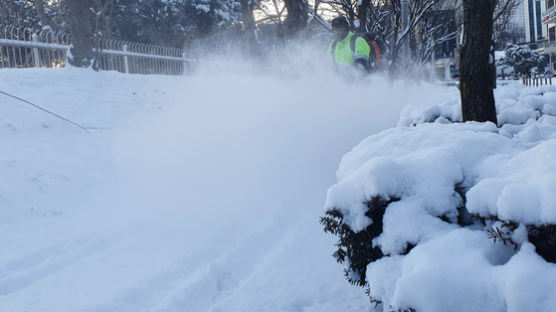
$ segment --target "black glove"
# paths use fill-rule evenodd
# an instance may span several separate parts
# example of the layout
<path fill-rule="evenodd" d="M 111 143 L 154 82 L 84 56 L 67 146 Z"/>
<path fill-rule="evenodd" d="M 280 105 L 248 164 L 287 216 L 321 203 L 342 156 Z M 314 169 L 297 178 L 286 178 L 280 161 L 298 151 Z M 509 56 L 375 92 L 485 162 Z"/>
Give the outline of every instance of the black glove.
<path fill-rule="evenodd" d="M 359 58 L 354 61 L 353 64 L 355 67 L 364 69 L 367 72 L 371 71 L 370 70 L 370 65 L 368 60 L 367 59 Z"/>

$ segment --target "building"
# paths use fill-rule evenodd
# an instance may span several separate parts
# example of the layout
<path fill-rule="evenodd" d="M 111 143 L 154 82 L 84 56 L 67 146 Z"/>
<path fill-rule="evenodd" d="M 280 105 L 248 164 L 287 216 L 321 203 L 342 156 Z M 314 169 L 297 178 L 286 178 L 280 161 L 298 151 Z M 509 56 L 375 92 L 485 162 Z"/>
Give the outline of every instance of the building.
<path fill-rule="evenodd" d="M 527 43 L 535 43 L 545 41 L 548 34 L 546 27 L 543 27 L 542 18 L 543 14 L 541 13 L 546 10 L 546 0 L 523 0 L 523 12 L 525 19 L 525 34 Z"/>
<path fill-rule="evenodd" d="M 526 34 L 526 29 L 525 25 L 526 23 L 525 4 L 525 0 L 520 0 L 516 9 L 515 13 L 513 14 L 508 22 L 506 31 L 511 37 L 511 43 L 518 44 L 528 42 Z"/>
<path fill-rule="evenodd" d="M 444 79 L 451 79 L 459 77 L 457 47 L 457 37 L 458 28 L 456 22 L 456 9 L 444 9 L 442 10 L 433 10 L 430 14 L 434 25 L 444 25 L 441 29 L 436 30 L 433 35 L 434 39 L 441 41 L 435 44 L 432 57 L 433 57 L 434 72 L 437 78 Z M 455 34 L 448 40 L 440 40 L 441 38 L 446 36 L 448 34 Z"/>
<path fill-rule="evenodd" d="M 547 30 L 547 42 L 540 48 L 540 52 L 545 55 L 549 58 L 549 64 L 551 72 L 554 72 L 555 66 L 554 68 L 553 60 L 556 60 L 556 0 L 544 0 L 545 4 L 545 9 L 542 14 L 542 18 L 541 22 Z"/>

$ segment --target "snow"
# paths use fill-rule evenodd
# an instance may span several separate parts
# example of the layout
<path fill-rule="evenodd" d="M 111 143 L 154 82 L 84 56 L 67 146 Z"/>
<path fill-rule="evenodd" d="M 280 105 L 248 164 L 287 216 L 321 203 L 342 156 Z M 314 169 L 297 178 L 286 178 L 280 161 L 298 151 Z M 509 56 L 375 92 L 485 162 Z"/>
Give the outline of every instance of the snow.
<path fill-rule="evenodd" d="M 210 9 L 209 5 L 203 4 L 198 4 L 197 6 L 196 4 L 196 9 L 200 11 L 202 11 L 206 13 L 207 13 L 211 10 Z"/>
<path fill-rule="evenodd" d="M 491 155 L 493 149 L 498 153 L 510 153 L 516 150 L 508 138 L 494 134 L 497 128 L 490 124 L 470 124 L 449 125 L 440 124 L 422 125 L 412 128 L 403 127 L 391 129 L 366 139 L 344 157 L 337 173 L 339 182 L 328 190 L 326 209 L 338 208 L 355 221 L 350 226 L 358 232 L 368 225 L 369 218 L 363 215 L 366 209 L 363 201 L 377 195 L 387 198 L 397 197 L 424 209 L 434 216 L 457 216 L 457 208 L 461 203 L 461 199 L 455 191 L 454 186 L 465 181 L 465 177 L 473 177 L 473 165 Z M 404 231 L 411 224 L 394 225 Z M 408 216 L 405 218 L 410 223 L 415 222 L 414 218 Z M 422 227 L 421 231 L 431 230 L 435 227 Z M 389 226 L 385 223 L 385 234 Z M 394 250 L 405 247 L 398 245 Z M 387 214 L 384 220 L 389 220 Z"/>
<path fill-rule="evenodd" d="M 314 65 L 313 71 L 298 73 L 289 64 L 276 64 L 266 72 L 249 64 L 221 60 L 188 77 L 144 76 L 71 69 L 43 70 L 1 70 L 2 91 L 17 95 L 86 126 L 99 128 L 88 132 L 8 97 L 0 96 L 0 137 L 4 143 L 0 163 L 4 178 L 0 183 L 0 311 L 387 311 L 408 308 L 424 311 L 551 311 L 555 305 L 556 267 L 536 254 L 524 226 L 555 223 L 556 87 L 529 88 L 516 83 L 501 83 L 496 93 L 499 128 L 490 123 L 449 123 L 461 120 L 458 89 L 422 83 L 386 82 L 377 76 L 351 83 Z M 386 255 L 366 268 L 371 295 L 383 304 L 371 304 L 361 288 L 350 286 L 332 256 L 336 237 L 324 234 L 318 220 L 324 209 L 339 208 L 352 230 L 359 231 L 370 224 L 363 202 L 374 196 L 399 200 L 390 204 L 383 217 L 383 232 L 374 242 Z M 521 223 L 511 235 L 518 248 L 491 240 L 480 223 L 463 228 L 454 222 L 463 204 L 473 214 Z M 492 220 L 487 226 L 501 226 L 502 222 Z M 408 244 L 417 245 L 405 254 Z"/>
<path fill-rule="evenodd" d="M 551 311 L 556 301 L 554 293 L 556 266 L 545 261 L 534 252 L 534 246 L 527 242 L 527 235 L 524 225 L 556 224 L 556 164 L 556 134 L 554 110 L 556 87 L 548 86 L 532 88 L 513 82 L 499 86 L 496 93 L 499 128 L 491 123 L 448 123 L 461 120 L 457 90 L 448 91 L 435 102 L 411 103 L 402 111 L 398 126 L 368 137 L 343 157 L 337 173 L 337 182 L 328 189 L 325 210 L 339 209 L 344 216 L 344 221 L 355 233 L 364 229 L 373 221 L 364 214 L 368 209 L 364 202 L 376 196 L 399 199 L 388 206 L 383 218 L 383 232 L 373 241 L 386 256 L 367 266 L 367 278 L 373 298 L 383 302 L 375 310 L 414 308 L 418 311 Z M 521 226 L 511 235 L 518 246 L 517 250 L 488 238 L 485 227 L 477 223 L 463 229 L 455 220 L 463 204 L 471 214 L 515 222 Z M 487 221 L 487 226 L 501 226 L 500 222 Z M 406 255 L 407 245 L 417 245 Z M 465 203 L 457 188 L 465 191 Z"/>
<path fill-rule="evenodd" d="M 342 155 L 364 137 L 395 125 L 404 104 L 418 97 L 425 103 L 443 95 L 445 88 L 428 85 L 391 85 L 375 77 L 354 85 L 331 75 L 288 75 L 290 69 L 281 67 L 278 74 L 249 73 L 244 65 L 227 63 L 227 67 L 216 65 L 190 77 L 137 76 L 77 69 L 0 71 L 1 90 L 26 99 L 81 124 L 105 129 L 85 131 L 8 97 L 0 97 L 0 135 L 4 145 L 0 160 L 3 178 L 0 184 L 0 246 L 0 311 L 360 311 L 368 308 L 368 299 L 362 291 L 346 283 L 340 267 L 331 256 L 335 238 L 325 235 L 319 222 L 327 186 L 334 182 L 334 172 Z M 403 87 L 406 92 L 393 92 Z"/>
<path fill-rule="evenodd" d="M 505 220 L 513 220 L 530 224 L 556 223 L 556 195 L 554 188 L 556 181 L 556 165 L 553 160 L 556 156 L 556 139 L 550 139 L 543 142 L 532 148 L 519 153 L 509 159 L 505 157 L 494 157 L 480 164 L 479 182 L 468 191 L 468 210 L 479 215 L 496 215 Z"/>

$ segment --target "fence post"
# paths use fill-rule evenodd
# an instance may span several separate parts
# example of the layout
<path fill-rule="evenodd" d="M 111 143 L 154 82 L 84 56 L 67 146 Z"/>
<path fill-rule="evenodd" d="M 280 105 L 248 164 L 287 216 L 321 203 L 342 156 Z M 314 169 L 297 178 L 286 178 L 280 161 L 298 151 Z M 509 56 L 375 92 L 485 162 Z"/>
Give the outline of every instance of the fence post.
<path fill-rule="evenodd" d="M 34 65 L 36 68 L 40 68 L 41 66 L 40 54 L 38 48 L 36 47 L 33 48 L 33 53 Z M 37 43 L 38 41 L 38 37 L 36 33 L 33 33 L 32 36 L 32 41 L 33 43 Z"/>
<path fill-rule="evenodd" d="M 128 55 L 126 54 L 124 54 L 124 69 L 126 74 L 129 74 L 129 66 Z M 123 49 L 124 52 L 128 52 L 128 45 L 126 44 L 124 44 Z"/>
<path fill-rule="evenodd" d="M 185 74 L 188 73 L 188 62 L 186 61 L 187 55 L 186 50 L 185 52 L 185 48 L 182 54 L 182 58 L 184 59 L 183 62 L 183 75 L 187 75 Z"/>

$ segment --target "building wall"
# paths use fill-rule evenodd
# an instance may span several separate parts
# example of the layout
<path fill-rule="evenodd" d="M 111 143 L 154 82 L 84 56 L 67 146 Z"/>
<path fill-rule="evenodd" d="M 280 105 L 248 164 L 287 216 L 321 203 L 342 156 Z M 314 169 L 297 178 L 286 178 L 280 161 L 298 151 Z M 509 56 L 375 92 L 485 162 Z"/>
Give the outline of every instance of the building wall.
<path fill-rule="evenodd" d="M 525 28 L 526 42 L 536 42 L 540 40 L 544 40 L 547 35 L 547 27 L 541 23 L 542 16 L 542 12 L 546 11 L 546 4 L 545 0 L 523 0 L 523 11 L 525 23 Z"/>
<path fill-rule="evenodd" d="M 549 67 L 551 73 L 554 73 L 555 68 L 554 63 L 556 59 L 556 27 L 554 23 L 546 21 L 548 22 L 542 26 L 546 27 L 548 30 L 548 38 L 549 42 L 545 44 L 542 50 L 542 54 L 548 57 Z M 554 0 L 544 0 L 546 10 L 550 10 L 552 12 L 554 5 L 555 7 L 556 1 Z"/>
<path fill-rule="evenodd" d="M 519 1 L 519 6 L 514 14 L 508 24 L 508 28 L 512 31 L 519 35 L 517 42 L 527 42 L 526 31 L 526 18 L 524 4 L 524 0 Z"/>

